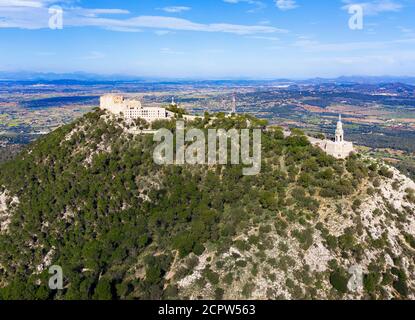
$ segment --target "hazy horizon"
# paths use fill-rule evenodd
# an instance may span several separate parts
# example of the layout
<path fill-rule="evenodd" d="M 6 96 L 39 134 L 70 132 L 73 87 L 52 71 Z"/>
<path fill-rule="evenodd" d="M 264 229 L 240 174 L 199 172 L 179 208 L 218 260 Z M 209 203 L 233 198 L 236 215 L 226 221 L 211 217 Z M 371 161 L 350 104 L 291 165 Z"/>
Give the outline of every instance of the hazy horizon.
<path fill-rule="evenodd" d="M 365 80 L 380 81 L 384 80 L 397 81 L 406 79 L 415 80 L 415 75 L 391 75 L 387 74 L 383 75 L 375 76 L 361 74 L 349 75 L 341 75 L 333 77 L 326 77 L 317 75 L 308 77 L 257 77 L 242 76 L 236 77 L 229 76 L 219 77 L 203 77 L 191 76 L 187 77 L 149 76 L 145 76 L 129 74 L 105 73 L 92 73 L 84 71 L 76 71 L 61 73 L 52 71 L 39 72 L 24 70 L 18 70 L 8 71 L 0 70 L 0 81 L 28 81 L 32 80 L 56 81 L 63 80 L 86 81 L 174 81 L 290 81 L 295 82 L 319 80 L 324 80 L 331 81 L 341 79 L 352 80 Z"/>

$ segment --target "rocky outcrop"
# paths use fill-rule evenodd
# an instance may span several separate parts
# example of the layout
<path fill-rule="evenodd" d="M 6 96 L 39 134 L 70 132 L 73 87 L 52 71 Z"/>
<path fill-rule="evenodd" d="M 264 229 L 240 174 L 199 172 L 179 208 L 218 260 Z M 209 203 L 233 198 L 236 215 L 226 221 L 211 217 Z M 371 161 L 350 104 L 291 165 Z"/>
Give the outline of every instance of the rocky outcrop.
<path fill-rule="evenodd" d="M 394 168 L 388 167 L 391 177 L 380 177 L 378 181 L 367 181 L 351 199 L 336 200 L 323 207 L 314 223 L 305 226 L 297 223 L 289 224 L 282 233 L 276 219 L 273 226 L 264 232 L 256 225 L 244 235 L 236 237 L 233 245 L 224 253 L 206 250 L 190 273 L 178 281 L 178 286 L 183 297 L 211 299 L 216 297 L 215 287 L 209 279 L 213 273 L 220 281 L 214 285 L 222 287 L 224 299 L 304 299 L 365 299 L 369 298 L 386 299 L 400 298 L 415 299 L 415 276 L 413 258 L 415 250 L 408 241 L 415 238 L 415 204 L 408 195 L 415 189 L 415 183 Z M 339 269 L 343 270 L 345 279 L 345 292 L 340 293 L 333 287 L 332 276 Z M 351 204 L 357 199 L 362 203 L 359 207 Z M 308 244 L 304 240 L 309 229 Z M 297 237 L 296 231 L 300 231 L 301 237 Z"/>
<path fill-rule="evenodd" d="M 7 233 L 11 222 L 12 214 L 13 216 L 13 211 L 15 207 L 19 202 L 18 198 L 15 196 L 11 196 L 8 190 L 4 188 L 2 192 L 0 188 L 0 233 Z"/>

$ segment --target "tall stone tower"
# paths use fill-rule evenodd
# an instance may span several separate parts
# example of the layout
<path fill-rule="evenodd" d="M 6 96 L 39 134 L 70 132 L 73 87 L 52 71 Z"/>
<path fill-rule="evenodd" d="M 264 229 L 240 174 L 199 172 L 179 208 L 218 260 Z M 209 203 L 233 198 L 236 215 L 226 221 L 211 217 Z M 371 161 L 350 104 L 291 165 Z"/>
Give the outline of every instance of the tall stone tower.
<path fill-rule="evenodd" d="M 236 114 L 236 94 L 234 93 L 232 97 L 232 113 L 235 114 Z"/>
<path fill-rule="evenodd" d="M 338 159 L 343 159 L 347 158 L 350 154 L 354 152 L 354 147 L 352 142 L 346 141 L 344 139 L 344 133 L 341 115 L 339 115 L 339 119 L 337 123 L 335 134 L 335 141 L 329 140 L 324 140 L 314 139 L 310 138 L 313 145 L 315 145 L 319 147 L 328 154 Z"/>
<path fill-rule="evenodd" d="M 335 139 L 336 143 L 342 143 L 344 140 L 344 132 L 343 128 L 341 115 L 339 115 L 339 121 L 337 122 L 337 126 L 335 134 Z"/>
<path fill-rule="evenodd" d="M 177 102 L 176 104 L 174 97 L 172 97 L 171 104 L 171 106 L 177 106 Z"/>

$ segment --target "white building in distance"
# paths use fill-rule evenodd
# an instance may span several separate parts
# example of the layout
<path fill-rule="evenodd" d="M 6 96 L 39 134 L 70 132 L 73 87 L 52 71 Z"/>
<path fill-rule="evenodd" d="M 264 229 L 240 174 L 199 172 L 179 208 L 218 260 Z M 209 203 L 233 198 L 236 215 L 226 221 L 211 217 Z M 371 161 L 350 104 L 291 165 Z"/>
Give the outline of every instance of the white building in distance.
<path fill-rule="evenodd" d="M 344 159 L 351 155 L 354 151 L 354 147 L 352 142 L 344 141 L 344 133 L 341 115 L 339 115 L 339 119 L 336 130 L 335 135 L 335 141 L 327 140 L 321 140 L 313 138 L 310 138 L 310 142 L 314 145 L 319 147 L 328 154 L 338 159 Z"/>
<path fill-rule="evenodd" d="M 143 107 L 140 101 L 136 100 L 126 99 L 121 95 L 108 94 L 100 97 L 100 109 L 107 110 L 116 115 L 122 116 L 127 120 L 132 120 L 140 118 L 145 120 L 150 123 L 156 120 L 161 120 L 170 119 L 174 117 L 174 113 L 169 111 L 164 108 L 158 107 Z"/>

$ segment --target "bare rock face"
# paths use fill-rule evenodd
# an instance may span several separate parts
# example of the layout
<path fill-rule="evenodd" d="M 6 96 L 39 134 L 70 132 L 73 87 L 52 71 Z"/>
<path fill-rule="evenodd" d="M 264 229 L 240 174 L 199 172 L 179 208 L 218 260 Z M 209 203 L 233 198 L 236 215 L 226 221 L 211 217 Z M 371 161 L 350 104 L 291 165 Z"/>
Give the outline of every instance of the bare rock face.
<path fill-rule="evenodd" d="M 14 196 L 14 197 L 9 194 L 8 190 L 4 189 L 0 194 L 0 233 L 7 233 L 9 226 L 10 225 L 14 207 L 19 204 L 19 202 L 18 198 Z"/>

